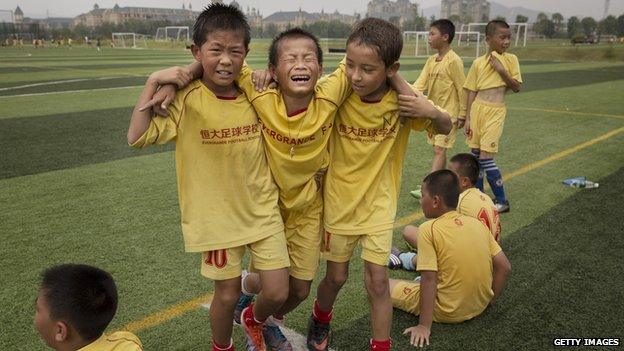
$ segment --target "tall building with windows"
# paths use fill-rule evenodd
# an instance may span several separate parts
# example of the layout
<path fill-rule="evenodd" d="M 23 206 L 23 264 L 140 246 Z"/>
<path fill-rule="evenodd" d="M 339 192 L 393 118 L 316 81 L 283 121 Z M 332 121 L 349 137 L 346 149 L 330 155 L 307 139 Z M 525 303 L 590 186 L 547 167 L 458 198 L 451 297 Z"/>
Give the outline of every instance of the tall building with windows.
<path fill-rule="evenodd" d="M 383 19 L 399 25 L 401 25 L 406 21 L 411 21 L 415 19 L 417 15 L 417 5 L 407 0 L 399 0 L 395 1 L 385 0 L 371 0 L 367 6 L 367 10 L 366 17 L 374 17 Z"/>
<path fill-rule="evenodd" d="M 458 19 L 460 23 L 482 22 L 486 22 L 489 20 L 490 10 L 490 3 L 485 0 L 441 0 L 441 9 L 440 18 Z"/>

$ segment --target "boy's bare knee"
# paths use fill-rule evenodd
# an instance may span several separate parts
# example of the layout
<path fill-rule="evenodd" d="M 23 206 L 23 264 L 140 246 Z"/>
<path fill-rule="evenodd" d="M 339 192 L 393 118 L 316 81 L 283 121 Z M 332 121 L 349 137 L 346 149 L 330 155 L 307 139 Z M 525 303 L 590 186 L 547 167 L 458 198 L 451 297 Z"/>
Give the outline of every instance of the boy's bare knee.
<path fill-rule="evenodd" d="M 294 298 L 298 301 L 301 302 L 305 300 L 309 295 L 310 291 L 310 285 L 305 285 L 301 284 L 299 285 L 291 286 L 290 296 Z"/>
<path fill-rule="evenodd" d="M 378 297 L 384 297 L 389 295 L 389 280 L 387 274 L 376 274 L 366 274 L 365 279 L 365 283 L 367 291 L 370 296 L 375 298 Z"/>
<path fill-rule="evenodd" d="M 346 272 L 335 272 L 331 275 L 326 277 L 328 283 L 330 284 L 336 288 L 341 288 L 346 282 L 348 278 L 348 273 Z"/>
<path fill-rule="evenodd" d="M 418 227 L 410 225 L 407 225 L 403 230 L 403 237 L 406 242 L 413 246 L 416 246 L 418 231 Z"/>

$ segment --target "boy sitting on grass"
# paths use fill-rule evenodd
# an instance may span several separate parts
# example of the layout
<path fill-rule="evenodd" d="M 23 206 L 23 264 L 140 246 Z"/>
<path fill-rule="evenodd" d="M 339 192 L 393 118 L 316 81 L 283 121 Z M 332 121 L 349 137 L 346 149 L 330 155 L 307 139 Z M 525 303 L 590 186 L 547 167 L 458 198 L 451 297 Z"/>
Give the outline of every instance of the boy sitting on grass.
<path fill-rule="evenodd" d="M 420 282 L 390 279 L 390 290 L 394 307 L 419 316 L 419 325 L 405 329 L 404 334 L 410 334 L 410 343 L 415 346 L 428 345 L 432 322 L 449 323 L 459 323 L 479 315 L 500 296 L 511 269 L 509 261 L 486 227 L 477 219 L 460 214 L 456 210 L 459 194 L 459 185 L 458 178 L 451 170 L 440 170 L 430 174 L 423 180 L 421 204 L 425 216 L 431 219 L 421 225 L 417 239 L 418 256 L 416 269 L 420 272 Z"/>

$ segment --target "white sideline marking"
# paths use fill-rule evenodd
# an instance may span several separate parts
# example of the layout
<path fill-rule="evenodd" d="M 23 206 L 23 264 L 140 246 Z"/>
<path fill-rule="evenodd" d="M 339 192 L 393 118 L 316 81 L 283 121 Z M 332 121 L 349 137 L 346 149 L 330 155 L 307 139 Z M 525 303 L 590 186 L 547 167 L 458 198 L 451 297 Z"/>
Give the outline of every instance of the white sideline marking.
<path fill-rule="evenodd" d="M 121 76 L 119 77 L 110 77 L 90 78 L 76 79 L 56 81 L 45 82 L 29 84 L 25 85 L 8 87 L 0 88 L 0 91 L 14 90 L 32 87 L 48 85 L 53 85 L 58 84 L 78 82 L 92 80 L 105 80 L 121 78 L 126 78 Z"/>
<path fill-rule="evenodd" d="M 306 337 L 291 329 L 283 326 L 280 327 L 282 331 L 293 347 L 293 351 L 307 351 L 306 343 L 307 339 Z M 210 309 L 210 302 L 200 305 L 204 308 L 208 310 Z M 331 348 L 330 347 L 329 351 L 337 351 Z"/>
<path fill-rule="evenodd" d="M 0 100 L 1 99 L 20 97 L 24 97 L 39 96 L 70 93 L 75 93 L 95 91 L 99 91 L 116 90 L 123 89 L 138 88 L 143 86 L 141 85 L 136 85 L 134 86 L 127 86 L 119 87 L 103 88 L 89 89 L 73 90 L 59 91 L 39 93 L 21 94 L 16 95 L 12 95 L 0 96 Z"/>

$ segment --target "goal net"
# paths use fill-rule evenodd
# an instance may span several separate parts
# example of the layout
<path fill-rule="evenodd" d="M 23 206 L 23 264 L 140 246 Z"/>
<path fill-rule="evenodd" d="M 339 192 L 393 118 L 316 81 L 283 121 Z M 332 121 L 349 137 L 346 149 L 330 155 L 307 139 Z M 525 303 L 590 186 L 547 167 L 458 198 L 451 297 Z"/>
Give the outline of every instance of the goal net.
<path fill-rule="evenodd" d="M 129 48 L 147 48 L 147 37 L 144 35 L 136 33 L 129 33 L 117 32 L 112 34 L 112 43 L 114 47 Z"/>
<path fill-rule="evenodd" d="M 514 42 L 514 46 L 519 46 L 526 47 L 528 28 L 528 23 L 508 23 L 512 34 L 512 39 Z M 479 32 L 483 34 L 483 38 L 485 38 L 485 28 L 488 23 L 470 23 L 468 24 L 462 24 L 460 28 L 460 32 L 466 31 L 468 32 L 475 31 Z M 455 38 L 457 38 L 458 45 L 461 45 L 466 38 L 462 36 L 458 36 L 456 32 Z M 484 46 L 485 44 L 485 40 L 483 40 Z"/>
<path fill-rule="evenodd" d="M 478 57 L 483 51 L 482 45 L 483 37 L 481 33 L 476 31 L 455 32 L 455 38 L 462 35 L 464 39 L 461 44 L 454 39 L 451 46 L 454 51 L 461 57 Z M 404 43 L 404 49 L 408 52 L 413 52 L 414 57 L 428 57 L 434 54 L 435 50 L 431 49 L 428 43 L 429 31 L 403 31 Z"/>
<path fill-rule="evenodd" d="M 190 43 L 190 31 L 188 26 L 168 26 L 166 27 L 161 27 L 157 28 L 157 31 L 155 37 L 155 41 L 179 41 L 183 40 Z"/>

